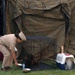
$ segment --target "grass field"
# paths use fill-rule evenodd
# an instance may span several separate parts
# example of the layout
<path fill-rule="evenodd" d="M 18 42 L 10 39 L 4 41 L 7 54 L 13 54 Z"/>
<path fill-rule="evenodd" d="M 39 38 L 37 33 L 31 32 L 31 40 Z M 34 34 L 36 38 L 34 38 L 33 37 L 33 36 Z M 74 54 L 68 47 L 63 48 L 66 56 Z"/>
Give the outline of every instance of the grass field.
<path fill-rule="evenodd" d="M 23 73 L 22 68 L 21 67 L 17 67 L 14 65 L 12 70 L 6 71 L 7 72 L 3 71 L 0 70 L 0 75 L 75 75 L 75 69 L 71 70 L 60 70 L 60 69 L 56 67 L 55 63 L 52 61 L 47 61 L 46 63 L 51 65 L 55 68 L 54 69 L 46 70 L 36 71 L 32 71 L 27 73 Z M 1 65 L 2 61 L 1 63 L 0 61 L 0 67 Z"/>

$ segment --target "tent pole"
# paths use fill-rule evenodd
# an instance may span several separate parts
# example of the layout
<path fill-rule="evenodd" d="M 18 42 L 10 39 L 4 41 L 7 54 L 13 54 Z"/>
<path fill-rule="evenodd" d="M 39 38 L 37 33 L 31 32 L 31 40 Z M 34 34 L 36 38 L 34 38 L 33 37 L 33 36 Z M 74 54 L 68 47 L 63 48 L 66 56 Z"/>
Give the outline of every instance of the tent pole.
<path fill-rule="evenodd" d="M 5 8 L 5 0 L 1 0 L 2 2 L 2 8 L 3 16 L 2 14 L 3 19 L 2 17 L 3 21 L 3 35 L 6 34 L 6 18 L 5 11 L 6 13 Z"/>

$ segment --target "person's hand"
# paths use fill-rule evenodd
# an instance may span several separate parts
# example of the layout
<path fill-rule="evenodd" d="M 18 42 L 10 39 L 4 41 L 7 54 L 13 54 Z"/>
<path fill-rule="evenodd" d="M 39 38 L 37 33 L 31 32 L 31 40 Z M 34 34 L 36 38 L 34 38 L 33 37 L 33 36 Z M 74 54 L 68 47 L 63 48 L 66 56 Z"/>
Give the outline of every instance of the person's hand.
<path fill-rule="evenodd" d="M 18 66 L 18 62 L 15 62 L 15 65 Z"/>

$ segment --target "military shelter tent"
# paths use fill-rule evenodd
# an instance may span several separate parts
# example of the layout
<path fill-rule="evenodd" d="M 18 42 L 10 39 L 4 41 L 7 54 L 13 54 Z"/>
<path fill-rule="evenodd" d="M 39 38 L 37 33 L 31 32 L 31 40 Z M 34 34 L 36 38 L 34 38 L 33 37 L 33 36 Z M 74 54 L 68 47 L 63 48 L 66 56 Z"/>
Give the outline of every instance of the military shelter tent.
<path fill-rule="evenodd" d="M 19 31 L 20 30 L 22 30 L 27 37 L 28 35 L 30 39 L 25 42 L 22 46 L 24 47 L 23 50 L 26 50 L 31 53 L 35 55 L 34 56 L 38 59 L 40 58 L 40 55 L 42 52 L 42 56 L 41 56 L 43 59 L 47 59 L 47 58 L 51 57 L 60 51 L 60 48 L 63 44 L 65 47 L 65 51 L 66 51 L 75 55 L 75 38 L 74 40 L 75 32 L 74 34 L 75 29 L 74 25 L 75 23 L 74 18 L 75 18 L 74 14 L 75 12 L 74 8 L 75 10 L 75 0 L 7 0 L 6 5 L 6 32 L 9 33 L 15 33 Z M 42 39 L 40 38 L 41 36 L 42 38 Z M 49 42 L 50 41 L 52 42 Z"/>

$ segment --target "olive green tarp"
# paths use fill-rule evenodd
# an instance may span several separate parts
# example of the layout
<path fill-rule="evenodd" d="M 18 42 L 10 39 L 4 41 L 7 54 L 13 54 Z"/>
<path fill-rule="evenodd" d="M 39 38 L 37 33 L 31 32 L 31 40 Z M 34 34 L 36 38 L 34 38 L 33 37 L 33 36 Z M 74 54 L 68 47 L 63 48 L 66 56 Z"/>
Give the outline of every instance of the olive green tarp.
<path fill-rule="evenodd" d="M 9 0 L 7 1 L 6 14 L 6 23 L 7 21 L 6 25 L 7 33 L 15 33 L 19 31 L 17 30 L 22 30 L 26 36 L 44 36 L 55 39 L 56 41 L 56 46 L 57 46 L 55 50 L 57 54 L 59 51 L 61 46 L 64 45 L 65 45 L 65 51 L 69 52 L 70 53 L 75 54 L 75 50 L 74 48 L 75 44 L 74 40 L 75 41 L 74 37 L 75 35 L 74 30 L 75 32 L 75 26 L 74 28 L 75 20 L 74 22 L 75 15 L 74 17 L 75 10 L 74 12 L 75 6 L 75 0 Z M 41 52 L 41 50 L 42 50 L 44 46 L 43 45 L 42 49 L 40 50 L 39 47 L 36 40 L 36 54 L 33 55 L 38 55 L 39 49 Z M 51 53 L 53 49 L 51 51 L 51 46 L 50 48 L 51 52 L 47 55 L 47 54 L 43 57 L 47 56 L 49 57 L 54 53 Z M 32 48 L 33 52 L 30 53 L 33 53 L 34 51 L 33 46 Z M 28 51 L 28 48 L 25 48 L 25 50 L 27 49 Z M 49 48 L 44 49 L 46 50 Z M 33 44 L 34 46 L 34 41 Z M 31 43 L 30 41 L 29 43 Z M 39 42 L 40 44 L 40 41 Z M 25 47 L 25 44 L 24 45 Z M 43 51 L 44 53 L 44 50 Z"/>

